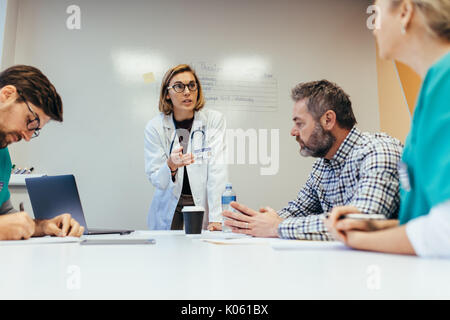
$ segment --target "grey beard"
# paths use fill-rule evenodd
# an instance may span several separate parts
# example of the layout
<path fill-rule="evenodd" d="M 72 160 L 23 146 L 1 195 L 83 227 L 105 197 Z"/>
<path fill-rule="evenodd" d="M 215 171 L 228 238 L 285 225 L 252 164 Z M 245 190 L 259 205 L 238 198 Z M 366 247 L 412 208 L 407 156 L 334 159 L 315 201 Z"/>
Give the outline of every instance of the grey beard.
<path fill-rule="evenodd" d="M 315 128 L 305 147 L 301 148 L 300 153 L 303 156 L 308 157 L 310 156 L 316 158 L 323 158 L 329 151 L 333 145 L 336 139 L 330 132 L 323 129 L 319 123 L 317 123 Z"/>

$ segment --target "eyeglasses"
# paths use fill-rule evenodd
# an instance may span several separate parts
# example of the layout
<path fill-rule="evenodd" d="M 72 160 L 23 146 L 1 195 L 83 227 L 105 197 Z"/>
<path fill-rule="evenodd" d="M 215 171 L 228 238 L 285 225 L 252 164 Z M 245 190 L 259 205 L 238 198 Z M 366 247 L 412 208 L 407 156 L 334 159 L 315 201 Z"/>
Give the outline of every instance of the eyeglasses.
<path fill-rule="evenodd" d="M 34 119 L 28 119 L 27 122 L 27 128 L 29 131 L 33 131 L 33 136 L 32 134 L 31 138 L 35 138 L 39 136 L 40 132 L 40 120 L 39 116 L 35 113 L 26 100 L 20 92 L 18 92 L 18 93 L 22 100 L 23 100 L 34 117 Z"/>
<path fill-rule="evenodd" d="M 171 86 L 166 88 L 169 90 L 169 89 L 173 89 L 175 92 L 180 93 L 184 92 L 187 86 L 190 92 L 194 92 L 198 90 L 198 87 L 196 82 L 194 81 L 192 81 L 187 84 L 181 83 L 183 82 L 177 82 Z"/>

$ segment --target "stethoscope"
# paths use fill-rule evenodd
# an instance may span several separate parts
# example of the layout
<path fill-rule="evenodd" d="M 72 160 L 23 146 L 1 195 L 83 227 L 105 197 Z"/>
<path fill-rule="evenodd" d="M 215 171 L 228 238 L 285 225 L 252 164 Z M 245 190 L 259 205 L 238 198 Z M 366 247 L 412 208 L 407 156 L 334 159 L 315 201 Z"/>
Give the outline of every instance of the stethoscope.
<path fill-rule="evenodd" d="M 199 127 L 195 130 L 192 131 L 190 135 L 190 139 L 191 149 L 194 156 L 194 159 L 206 159 L 210 158 L 211 154 L 211 148 L 205 146 L 206 142 L 205 126 L 204 125 L 200 127 Z M 201 134 L 201 147 L 199 148 L 194 149 L 193 146 L 194 137 L 197 135 Z M 169 151 L 169 156 L 172 152 L 173 148 L 177 134 L 175 129 L 174 137 L 172 140 Z M 179 142 L 181 143 L 183 137 L 181 135 Z M 174 124 L 174 125 L 176 129 L 175 122 Z"/>

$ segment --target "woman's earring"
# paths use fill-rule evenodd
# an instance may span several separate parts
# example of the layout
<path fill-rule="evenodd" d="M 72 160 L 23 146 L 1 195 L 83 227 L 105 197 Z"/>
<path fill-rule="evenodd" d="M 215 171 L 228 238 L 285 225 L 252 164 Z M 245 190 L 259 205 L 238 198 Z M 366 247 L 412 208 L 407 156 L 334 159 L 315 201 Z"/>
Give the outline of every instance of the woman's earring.
<path fill-rule="evenodd" d="M 404 35 L 406 34 L 406 27 L 403 25 L 402 24 L 401 30 L 401 34 Z"/>

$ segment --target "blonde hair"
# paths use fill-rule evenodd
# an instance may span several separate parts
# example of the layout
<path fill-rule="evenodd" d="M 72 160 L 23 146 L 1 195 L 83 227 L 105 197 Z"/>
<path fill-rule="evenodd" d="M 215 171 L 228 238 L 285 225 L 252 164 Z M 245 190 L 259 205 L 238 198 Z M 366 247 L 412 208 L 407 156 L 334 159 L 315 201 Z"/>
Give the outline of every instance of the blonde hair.
<path fill-rule="evenodd" d="M 164 113 L 166 115 L 170 115 L 173 111 L 173 104 L 171 100 L 166 98 L 168 91 L 168 87 L 173 77 L 178 74 L 185 72 L 191 72 L 193 75 L 197 83 L 198 91 L 197 102 L 194 108 L 195 112 L 200 110 L 205 106 L 205 101 L 202 88 L 199 80 L 195 72 L 192 67 L 186 64 L 180 64 L 168 70 L 164 76 L 162 80 L 160 92 L 159 107 L 159 111 Z"/>
<path fill-rule="evenodd" d="M 450 0 L 410 0 L 419 10 L 424 17 L 427 25 L 428 30 L 433 34 L 446 41 L 450 41 Z M 404 0 L 391 0 L 392 5 L 395 7 L 399 6 Z"/>

